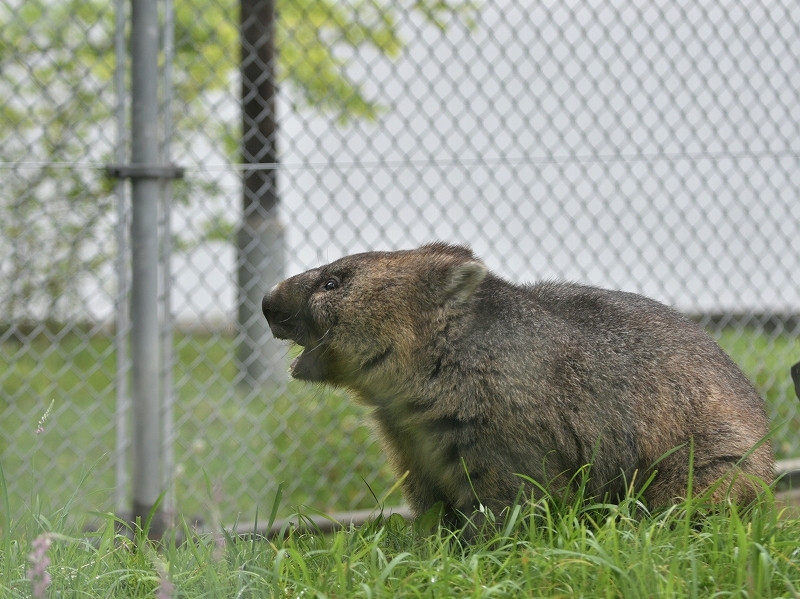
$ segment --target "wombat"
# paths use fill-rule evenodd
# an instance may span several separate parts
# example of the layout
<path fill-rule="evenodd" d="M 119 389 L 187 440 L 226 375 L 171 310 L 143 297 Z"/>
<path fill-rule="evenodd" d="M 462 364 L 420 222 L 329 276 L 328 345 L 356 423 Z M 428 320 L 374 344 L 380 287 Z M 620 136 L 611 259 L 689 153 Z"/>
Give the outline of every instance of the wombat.
<path fill-rule="evenodd" d="M 534 496 L 539 485 L 557 493 L 570 493 L 584 466 L 591 463 L 586 491 L 595 498 L 617 501 L 633 488 L 654 508 L 668 505 L 687 496 L 690 451 L 693 447 L 693 488 L 697 493 L 724 479 L 710 494 L 713 501 L 751 502 L 761 488 L 755 479 L 772 481 L 774 464 L 770 445 L 762 442 L 768 431 L 763 401 L 737 366 L 704 331 L 673 309 L 639 295 L 562 282 L 515 285 L 495 276 L 467 247 L 433 243 L 414 250 L 355 254 L 284 280 L 264 296 L 262 308 L 275 338 L 292 340 L 305 348 L 289 369 L 294 378 L 345 387 L 363 404 L 372 408 L 371 415 L 396 475 L 407 475 L 401 486 L 412 511 L 417 516 L 441 501 L 457 523 L 488 506 L 496 515 L 516 500 L 522 484 Z"/>

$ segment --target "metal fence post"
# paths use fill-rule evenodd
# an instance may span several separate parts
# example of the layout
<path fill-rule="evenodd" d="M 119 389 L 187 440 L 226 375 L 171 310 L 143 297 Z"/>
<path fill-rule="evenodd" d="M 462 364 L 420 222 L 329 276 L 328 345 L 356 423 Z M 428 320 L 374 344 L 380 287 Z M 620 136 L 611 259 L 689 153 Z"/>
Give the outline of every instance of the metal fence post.
<path fill-rule="evenodd" d="M 151 175 L 145 176 L 132 176 L 132 212 L 131 241 L 132 249 L 131 332 L 133 428 L 133 484 L 132 519 L 145 521 L 161 493 L 160 453 L 161 443 L 159 380 L 158 275 L 158 206 L 159 180 Z M 132 111 L 131 130 L 132 164 L 134 168 L 156 165 L 159 159 L 158 126 L 158 53 L 159 45 L 157 0 L 132 0 L 131 51 L 132 77 Z M 151 523 L 150 536 L 159 536 L 163 525 L 161 516 L 156 513 Z"/>
<path fill-rule="evenodd" d="M 126 181 L 120 178 L 116 180 L 115 191 L 117 205 L 115 234 L 117 254 L 115 262 L 117 281 L 117 291 L 115 299 L 115 329 L 114 342 L 116 354 L 116 370 L 114 378 L 116 404 L 115 409 L 115 480 L 114 503 L 115 510 L 120 511 L 124 509 L 128 483 L 128 475 L 126 458 L 129 444 L 127 425 L 130 404 L 129 391 L 127 383 L 130 365 L 127 346 L 129 330 L 128 309 L 129 282 L 127 240 L 127 228 L 129 224 L 129 212 L 126 203 Z M 125 0 L 115 0 L 115 47 L 116 61 L 114 81 L 117 96 L 115 111 L 117 134 L 115 158 L 120 165 L 126 162 L 128 134 L 125 121 L 126 111 L 125 97 L 126 93 L 125 74 L 126 66 L 125 21 Z"/>

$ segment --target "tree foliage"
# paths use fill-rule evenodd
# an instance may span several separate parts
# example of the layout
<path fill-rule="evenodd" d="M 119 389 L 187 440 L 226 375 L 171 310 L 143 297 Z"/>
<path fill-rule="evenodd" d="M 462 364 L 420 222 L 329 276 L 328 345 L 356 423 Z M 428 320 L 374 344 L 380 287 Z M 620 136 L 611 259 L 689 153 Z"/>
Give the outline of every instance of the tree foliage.
<path fill-rule="evenodd" d="M 101 266 L 110 252 L 108 241 L 100 236 L 113 206 L 110 195 L 112 184 L 96 171 L 75 163 L 101 161 L 110 154 L 114 138 L 113 117 L 114 95 L 109 83 L 113 73 L 113 42 L 106 23 L 113 22 L 110 5 L 72 0 L 47 5 L 28 0 L 0 9 L 0 107 L 0 210 L 0 307 L 4 320 L 68 319 L 77 316 L 81 274 Z"/>
<path fill-rule="evenodd" d="M 409 3 L 372 0 L 354 0 L 347 2 L 332 0 L 276 0 L 276 43 L 278 51 L 278 80 L 289 85 L 294 99 L 317 110 L 332 112 L 344 118 L 375 118 L 379 111 L 379 99 L 368 97 L 361 83 L 349 75 L 348 68 L 355 51 L 369 48 L 382 55 L 394 58 L 398 56 L 406 44 L 400 33 L 400 23 L 411 12 L 417 12 L 428 22 L 443 30 L 451 18 L 458 18 L 472 27 L 476 7 L 470 0 L 416 0 Z M 237 68 L 239 7 L 237 0 L 175 0 L 176 28 L 177 72 L 185 67 L 187 76 L 182 84 L 201 84 L 193 90 L 182 88 L 181 95 L 186 100 L 205 90 L 227 86 L 231 72 Z"/>
<path fill-rule="evenodd" d="M 5 217 L 0 220 L 0 294 L 4 318 L 65 318 L 81 303 L 77 289 L 81 274 L 97 270 L 113 253 L 109 230 L 113 220 L 112 183 L 105 179 L 100 165 L 111 161 L 116 141 L 114 72 L 116 63 L 114 48 L 115 6 L 107 0 L 0 0 L 0 182 L 4 190 L 0 202 Z M 473 6 L 460 0 L 418 0 L 407 5 L 391 1 L 361 0 L 343 3 L 332 0 L 277 0 L 276 37 L 278 52 L 277 75 L 294 104 L 334 114 L 341 122 L 351 118 L 375 119 L 381 111 L 380 99 L 367 96 L 362 83 L 349 75 L 348 64 L 363 49 L 389 57 L 397 57 L 404 47 L 399 25 L 410 9 L 442 29 L 450 17 L 469 19 Z M 173 69 L 176 105 L 190 107 L 195 123 L 180 122 L 185 110 L 176 110 L 177 125 L 197 126 L 197 118 L 209 117 L 214 105 L 204 103 L 209 94 L 231 92 L 239 69 L 238 0 L 174 0 L 175 54 Z M 238 150 L 237 122 L 227 123 L 229 153 Z M 192 190 L 184 184 L 181 189 L 185 201 Z"/>

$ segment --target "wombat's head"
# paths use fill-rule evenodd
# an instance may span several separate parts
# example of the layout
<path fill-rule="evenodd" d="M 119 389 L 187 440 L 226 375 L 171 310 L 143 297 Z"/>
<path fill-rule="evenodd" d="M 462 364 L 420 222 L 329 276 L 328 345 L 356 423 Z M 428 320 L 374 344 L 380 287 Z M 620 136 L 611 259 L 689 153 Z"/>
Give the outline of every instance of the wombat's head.
<path fill-rule="evenodd" d="M 292 340 L 305 348 L 291 366 L 291 375 L 298 379 L 339 384 L 358 388 L 379 377 L 387 377 L 391 372 L 408 368 L 410 357 L 418 347 L 425 344 L 437 327 L 441 328 L 448 315 L 466 309 L 476 289 L 486 275 L 487 269 L 467 248 L 436 243 L 415 250 L 392 252 L 371 252 L 349 256 L 290 278 L 276 285 L 263 299 L 262 308 L 275 338 Z"/>

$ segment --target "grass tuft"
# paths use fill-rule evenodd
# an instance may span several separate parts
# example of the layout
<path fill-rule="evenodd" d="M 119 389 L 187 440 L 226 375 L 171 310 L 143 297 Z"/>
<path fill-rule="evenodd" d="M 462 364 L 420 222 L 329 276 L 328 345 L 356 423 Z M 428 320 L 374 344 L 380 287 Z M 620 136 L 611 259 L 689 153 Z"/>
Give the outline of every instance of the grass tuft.
<path fill-rule="evenodd" d="M 151 542 L 144 533 L 136 535 L 136 543 L 120 532 L 116 519 L 109 515 L 98 532 L 82 536 L 70 530 L 42 530 L 49 540 L 49 596 L 148 597 L 449 597 L 673 597 L 797 597 L 800 586 L 800 520 L 786 518 L 768 489 L 761 502 L 744 511 L 731 504 L 712 510 L 698 497 L 649 515 L 638 497 L 630 496 L 616 506 L 578 498 L 566 503 L 547 498 L 533 503 L 523 501 L 500 514 L 489 514 L 481 540 L 466 544 L 459 534 L 440 525 L 427 535 L 398 515 L 381 516 L 361 527 L 323 535 L 298 529 L 287 529 L 286 536 L 270 540 L 254 535 L 238 539 L 226 532 L 221 553 L 218 534 L 196 535 L 183 523 L 184 544 Z M 4 542 L 0 586 L 4 597 L 31 597 L 31 581 L 26 576 L 32 539 L 17 549 Z M 60 518 L 37 518 L 36 527 L 45 522 L 66 522 Z"/>

